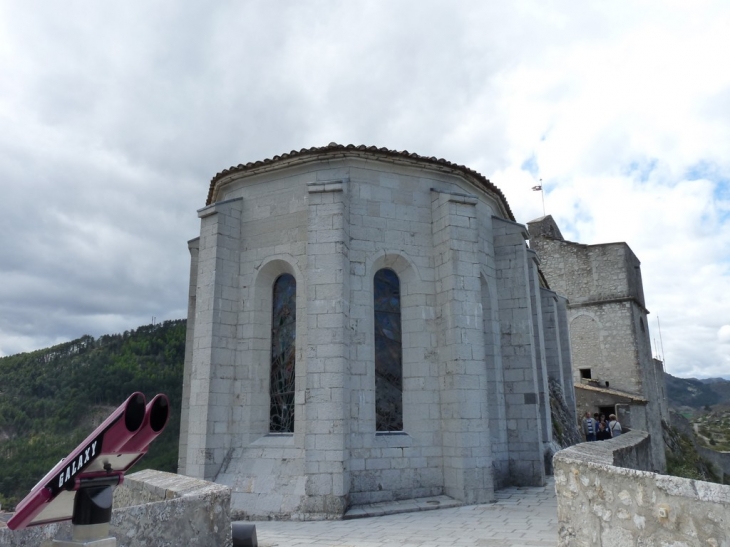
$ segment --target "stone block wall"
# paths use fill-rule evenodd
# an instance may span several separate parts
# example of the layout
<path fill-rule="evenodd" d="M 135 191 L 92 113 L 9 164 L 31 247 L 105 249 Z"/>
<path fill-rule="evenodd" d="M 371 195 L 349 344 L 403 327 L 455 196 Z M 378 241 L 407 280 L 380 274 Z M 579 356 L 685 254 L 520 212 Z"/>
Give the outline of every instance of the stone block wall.
<path fill-rule="evenodd" d="M 507 421 L 507 435 L 509 455 L 509 479 L 512 483 L 542 486 L 545 480 L 544 452 L 541 420 L 550 418 L 539 414 L 539 393 L 530 287 L 530 276 L 527 249 L 525 245 L 527 234 L 524 226 L 494 217 L 491 222 L 493 226 L 499 314 L 501 334 L 502 361 L 504 369 L 505 413 Z"/>
<path fill-rule="evenodd" d="M 589 307 L 576 307 L 569 303 L 568 316 L 572 347 L 574 351 L 573 370 L 573 381 L 580 384 L 581 376 L 580 369 L 590 369 L 592 378 L 599 380 L 602 386 L 638 394 L 644 389 L 644 378 L 639 367 L 639 354 L 640 350 L 634 327 L 632 303 L 626 301 L 594 305 Z"/>
<path fill-rule="evenodd" d="M 550 284 L 552 289 L 561 294 L 571 294 L 570 301 L 575 304 L 619 298 L 634 298 L 644 307 L 644 297 L 640 273 L 637 269 L 640 263 L 627 244 L 623 242 L 588 245 L 552 238 L 534 237 L 530 244 L 540 255 L 544 269 L 554 272 L 554 283 Z M 534 224 L 529 223 L 532 233 Z"/>
<path fill-rule="evenodd" d="M 633 431 L 608 441 L 583 443 L 556 453 L 554 460 L 559 526 L 558 545 L 562 547 L 621 547 L 632 545 L 651 547 L 721 546 L 730 544 L 730 487 L 711 483 L 658 474 L 642 470 L 651 465 L 649 436 L 645 432 Z"/>
<path fill-rule="evenodd" d="M 542 307 L 542 301 L 539 274 L 539 259 L 534 251 L 528 250 L 528 274 L 530 297 L 530 305 L 532 310 L 533 344 L 535 355 L 535 365 L 538 401 L 538 412 L 540 419 L 541 434 L 543 445 L 543 453 L 551 453 L 552 433 L 551 421 L 545 418 L 550 414 L 550 408 L 546 351 L 544 314 Z"/>
<path fill-rule="evenodd" d="M 481 307 L 481 268 L 479 263 L 478 220 L 476 213 L 477 198 L 443 191 L 432 191 L 432 213 L 434 260 L 436 271 L 436 303 L 442 326 L 438 332 L 438 349 L 440 356 L 441 433 L 443 446 L 444 493 L 468 503 L 483 503 L 494 499 L 492 465 L 488 431 L 488 415 L 484 355 L 484 326 Z"/>
<path fill-rule="evenodd" d="M 568 298 L 571 343 L 573 351 L 574 382 L 580 383 L 580 369 L 591 369 L 591 375 L 605 384 L 607 380 L 611 388 L 641 395 L 645 389 L 654 390 L 652 359 L 639 261 L 626 243 L 586 245 L 564 240 L 555 226 L 551 233 L 554 222 L 550 216 L 528 223 L 532 236 L 530 243 L 540 256 L 541 266 L 551 289 Z"/>
<path fill-rule="evenodd" d="M 577 422 L 574 388 L 571 363 L 569 336 L 567 328 L 566 299 L 552 291 L 544 288 L 540 288 L 542 316 L 545 342 L 545 358 L 548 378 L 553 380 L 560 385 L 563 395 L 564 402 L 573 415 L 573 422 Z"/>
<path fill-rule="evenodd" d="M 237 328 L 240 221 L 242 202 L 236 198 L 220 202 L 200 210 L 201 228 L 197 255 L 191 257 L 197 264 L 194 312 L 195 322 L 192 349 L 183 384 L 189 385 L 190 398 L 186 399 L 183 408 L 184 428 L 187 432 L 185 443 L 185 463 L 188 474 L 211 480 L 219 470 L 231 442 L 231 432 L 223 425 L 231 420 Z"/>
<path fill-rule="evenodd" d="M 425 169 L 419 162 L 336 156 L 258 168 L 244 176 L 226 175 L 213 205 L 201 210 L 201 238 L 191 245 L 191 294 L 192 352 L 186 364 L 187 403 L 185 407 L 180 471 L 231 485 L 234 518 L 340 518 L 349 505 L 445 494 L 470 504 L 492 500 L 494 489 L 509 484 L 544 484 L 544 449 L 551 433 L 541 291 L 534 254 L 526 248 L 526 227 L 505 219 L 504 203 L 493 193 L 451 169 Z M 403 380 L 403 431 L 376 433 L 375 398 L 373 277 L 380 268 L 393 269 L 400 281 Z M 294 433 L 269 433 L 269 377 L 271 353 L 271 285 L 282 272 L 296 278 L 296 372 Z M 551 357 L 570 367 L 569 345 L 565 339 L 566 309 L 562 301 L 551 340 Z"/>

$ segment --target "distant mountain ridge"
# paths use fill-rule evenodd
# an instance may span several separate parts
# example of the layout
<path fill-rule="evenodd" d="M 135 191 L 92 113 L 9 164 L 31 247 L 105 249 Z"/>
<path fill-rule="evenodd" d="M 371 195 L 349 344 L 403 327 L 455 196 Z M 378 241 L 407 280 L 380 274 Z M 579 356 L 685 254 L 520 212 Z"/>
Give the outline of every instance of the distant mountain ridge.
<path fill-rule="evenodd" d="M 693 378 L 679 378 L 665 372 L 667 392 L 670 406 L 675 408 L 688 407 L 699 409 L 706 406 L 723 405 L 730 405 L 730 381 L 720 378 L 697 379 Z"/>

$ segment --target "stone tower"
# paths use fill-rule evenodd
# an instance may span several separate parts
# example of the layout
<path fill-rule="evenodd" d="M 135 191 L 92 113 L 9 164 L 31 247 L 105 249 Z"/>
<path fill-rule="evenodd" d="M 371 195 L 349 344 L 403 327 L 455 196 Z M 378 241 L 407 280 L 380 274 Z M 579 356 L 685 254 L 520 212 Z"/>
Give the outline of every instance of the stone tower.
<path fill-rule="evenodd" d="M 661 421 L 668 421 L 662 362 L 652 359 L 646 308 L 639 260 L 625 242 L 585 245 L 565 240 L 553 218 L 549 215 L 529 222 L 530 245 L 541 257 L 541 269 L 552 289 L 568 298 L 568 318 L 572 352 L 573 376 L 579 416 L 586 411 L 597 412 L 612 408 L 624 425 L 650 432 L 655 470 L 663 472 L 666 466 Z"/>

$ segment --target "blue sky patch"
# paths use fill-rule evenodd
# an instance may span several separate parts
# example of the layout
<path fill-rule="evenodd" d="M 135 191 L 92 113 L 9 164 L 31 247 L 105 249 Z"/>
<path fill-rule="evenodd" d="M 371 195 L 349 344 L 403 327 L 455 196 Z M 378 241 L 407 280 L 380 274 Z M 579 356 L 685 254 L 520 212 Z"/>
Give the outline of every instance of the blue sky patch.
<path fill-rule="evenodd" d="M 537 177 L 539 169 L 536 158 L 533 153 L 527 160 L 525 160 L 521 166 L 521 170 L 526 171 L 533 175 L 533 176 Z"/>
<path fill-rule="evenodd" d="M 684 174 L 684 179 L 691 181 L 704 179 L 714 181 L 718 179 L 720 170 L 717 164 L 709 161 L 701 160 L 688 168 Z"/>
<path fill-rule="evenodd" d="M 718 202 L 730 203 L 730 177 L 727 173 L 723 173 L 721 166 L 714 162 L 706 161 L 703 160 L 689 167 L 684 174 L 684 178 L 689 181 L 700 180 L 707 180 L 713 183 L 713 199 Z M 730 221 L 730 211 L 726 208 L 718 207 L 718 215 L 720 220 L 723 224 Z"/>
<path fill-rule="evenodd" d="M 623 175 L 635 178 L 641 182 L 646 182 L 656 167 L 658 162 L 656 158 L 646 158 L 639 161 L 633 161 L 626 166 L 623 171 Z"/>

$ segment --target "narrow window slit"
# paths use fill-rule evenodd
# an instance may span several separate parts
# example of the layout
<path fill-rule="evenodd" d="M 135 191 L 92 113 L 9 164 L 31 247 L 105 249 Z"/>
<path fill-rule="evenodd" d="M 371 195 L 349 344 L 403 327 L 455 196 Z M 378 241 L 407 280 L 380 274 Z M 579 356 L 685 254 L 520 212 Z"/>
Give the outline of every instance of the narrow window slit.
<path fill-rule="evenodd" d="M 270 433 L 292 433 L 294 428 L 295 362 L 296 330 L 296 282 L 293 276 L 289 274 L 283 274 L 277 278 L 273 285 L 272 298 L 271 359 L 270 388 Z"/>
<path fill-rule="evenodd" d="M 381 269 L 374 275 L 374 323 L 376 410 L 376 432 L 395 432 L 403 430 L 402 342 L 401 321 L 400 284 L 397 274 L 392 269 Z"/>

